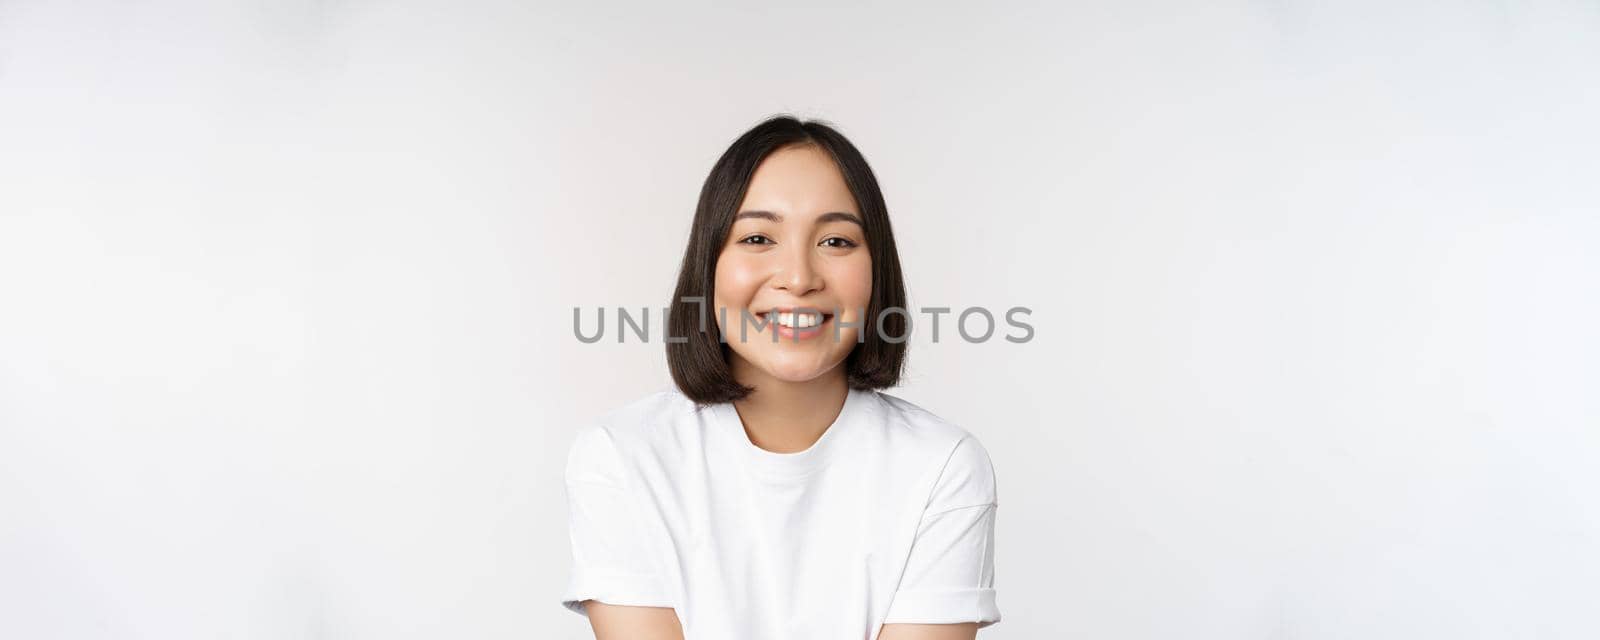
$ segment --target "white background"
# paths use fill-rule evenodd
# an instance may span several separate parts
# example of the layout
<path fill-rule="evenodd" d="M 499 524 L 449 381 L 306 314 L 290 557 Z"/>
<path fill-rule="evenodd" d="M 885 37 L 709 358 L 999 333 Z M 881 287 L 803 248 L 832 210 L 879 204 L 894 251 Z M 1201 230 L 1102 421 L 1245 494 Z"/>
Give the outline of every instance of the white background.
<path fill-rule="evenodd" d="M 600 413 L 669 384 L 660 342 L 581 344 L 572 333 L 572 307 L 661 307 L 669 296 L 701 180 L 729 141 L 780 110 L 833 121 L 873 162 L 889 203 L 914 306 L 1032 307 L 1033 342 L 970 344 L 918 330 L 903 396 L 968 428 L 991 450 L 1000 486 L 997 586 L 1004 619 L 981 638 L 1253 639 L 1600 638 L 1600 66 L 1600 7 L 1585 3 L 1082 2 L 1056 8 L 810 3 L 803 7 L 332 2 L 44 3 L 0 1 L 0 636 L 11 638 L 584 638 L 587 624 L 557 603 L 568 565 L 561 467 L 573 432 Z"/>

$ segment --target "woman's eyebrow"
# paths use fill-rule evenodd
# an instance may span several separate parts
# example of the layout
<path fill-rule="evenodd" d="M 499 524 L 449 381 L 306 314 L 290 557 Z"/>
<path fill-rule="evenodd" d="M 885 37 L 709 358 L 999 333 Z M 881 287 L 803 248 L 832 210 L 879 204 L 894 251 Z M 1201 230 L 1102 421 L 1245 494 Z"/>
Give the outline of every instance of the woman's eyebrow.
<path fill-rule="evenodd" d="M 817 218 L 816 224 L 823 224 L 836 221 L 853 223 L 864 228 L 864 225 L 859 217 L 852 213 L 835 211 L 823 214 Z M 737 213 L 732 221 L 748 218 L 760 218 L 781 223 L 784 217 L 772 212 L 760 210 L 751 210 Z"/>
<path fill-rule="evenodd" d="M 733 220 L 735 222 L 741 219 L 750 218 L 761 218 L 776 222 L 782 222 L 782 216 L 769 211 L 755 210 L 738 212 Z"/>
<path fill-rule="evenodd" d="M 855 223 L 858 227 L 865 227 L 860 218 L 854 214 L 845 212 L 829 212 L 818 217 L 817 224 L 823 224 L 836 221 Z"/>

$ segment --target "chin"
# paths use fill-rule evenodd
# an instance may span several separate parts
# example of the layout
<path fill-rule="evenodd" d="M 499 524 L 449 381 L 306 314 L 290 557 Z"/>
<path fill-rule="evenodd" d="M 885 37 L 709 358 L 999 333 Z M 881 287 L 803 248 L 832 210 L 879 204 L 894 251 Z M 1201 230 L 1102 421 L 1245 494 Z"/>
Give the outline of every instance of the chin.
<path fill-rule="evenodd" d="M 832 370 L 837 364 L 821 364 L 813 362 L 800 363 L 796 362 L 767 362 L 760 367 L 771 377 L 781 381 L 798 383 L 812 380 Z"/>

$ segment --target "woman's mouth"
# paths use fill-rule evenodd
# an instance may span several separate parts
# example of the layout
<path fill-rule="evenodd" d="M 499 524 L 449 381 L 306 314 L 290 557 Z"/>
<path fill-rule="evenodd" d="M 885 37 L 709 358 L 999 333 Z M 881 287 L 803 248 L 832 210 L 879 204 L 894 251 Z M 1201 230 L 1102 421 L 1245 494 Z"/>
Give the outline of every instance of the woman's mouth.
<path fill-rule="evenodd" d="M 763 319 L 773 327 L 779 339 L 797 341 L 820 336 L 834 315 L 818 311 L 800 310 L 775 310 L 762 314 Z"/>

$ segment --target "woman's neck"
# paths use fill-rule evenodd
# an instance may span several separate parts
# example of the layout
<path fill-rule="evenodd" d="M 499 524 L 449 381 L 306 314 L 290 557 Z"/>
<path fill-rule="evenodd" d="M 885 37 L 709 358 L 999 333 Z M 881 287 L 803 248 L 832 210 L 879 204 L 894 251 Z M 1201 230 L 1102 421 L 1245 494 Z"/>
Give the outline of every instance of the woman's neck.
<path fill-rule="evenodd" d="M 750 441 L 760 448 L 777 453 L 794 453 L 809 449 L 838 418 L 849 392 L 842 365 L 825 374 L 805 382 L 790 382 L 773 378 L 748 363 L 738 363 L 733 366 L 736 378 L 743 384 L 757 388 L 750 395 L 733 403 Z"/>

